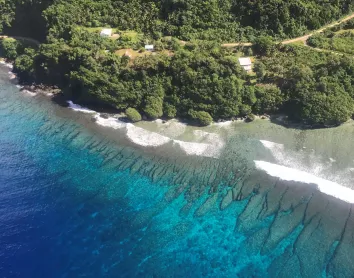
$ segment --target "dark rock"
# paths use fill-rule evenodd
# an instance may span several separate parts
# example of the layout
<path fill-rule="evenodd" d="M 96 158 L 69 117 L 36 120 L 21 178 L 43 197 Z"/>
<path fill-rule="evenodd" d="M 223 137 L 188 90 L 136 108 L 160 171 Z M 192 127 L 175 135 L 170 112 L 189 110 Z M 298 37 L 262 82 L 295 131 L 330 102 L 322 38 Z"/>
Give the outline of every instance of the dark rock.
<path fill-rule="evenodd" d="M 109 114 L 105 113 L 102 113 L 100 116 L 105 119 L 108 119 L 109 118 Z"/>
<path fill-rule="evenodd" d="M 246 117 L 245 121 L 247 122 L 251 122 L 255 120 L 255 115 L 251 114 L 250 114 Z"/>

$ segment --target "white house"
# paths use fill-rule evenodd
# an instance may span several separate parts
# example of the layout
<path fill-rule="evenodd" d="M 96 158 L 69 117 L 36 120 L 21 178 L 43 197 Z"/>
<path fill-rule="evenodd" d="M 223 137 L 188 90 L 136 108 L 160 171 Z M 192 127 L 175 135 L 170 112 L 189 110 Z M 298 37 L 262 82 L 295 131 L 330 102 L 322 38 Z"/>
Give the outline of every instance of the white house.
<path fill-rule="evenodd" d="M 149 51 L 153 51 L 154 49 L 154 45 L 145 45 L 145 50 Z"/>
<path fill-rule="evenodd" d="M 238 59 L 240 64 L 247 72 L 252 70 L 252 62 L 250 58 L 248 57 L 242 57 Z"/>
<path fill-rule="evenodd" d="M 111 37 L 112 33 L 112 29 L 104 29 L 100 32 L 100 36 L 103 37 Z"/>

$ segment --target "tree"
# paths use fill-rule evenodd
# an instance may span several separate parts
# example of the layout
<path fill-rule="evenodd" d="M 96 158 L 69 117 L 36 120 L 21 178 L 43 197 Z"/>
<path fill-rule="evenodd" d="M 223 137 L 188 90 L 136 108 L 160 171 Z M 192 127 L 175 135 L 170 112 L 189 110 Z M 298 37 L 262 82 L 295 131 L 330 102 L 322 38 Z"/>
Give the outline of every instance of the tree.
<path fill-rule="evenodd" d="M 188 113 L 192 120 L 196 122 L 198 125 L 202 126 L 206 126 L 211 124 L 213 120 L 209 113 L 204 111 L 199 111 L 189 110 L 189 112 Z"/>
<path fill-rule="evenodd" d="M 275 49 L 275 45 L 271 37 L 267 36 L 261 36 L 257 38 L 256 38 L 253 45 L 253 49 L 256 54 L 260 55 L 264 55 L 269 56 Z"/>
<path fill-rule="evenodd" d="M 25 49 L 25 53 L 17 57 L 14 64 L 14 70 L 17 74 L 18 78 L 23 82 L 33 82 L 34 79 L 35 81 L 34 71 L 35 73 L 34 62 L 36 54 L 35 50 L 30 48 L 26 48 L 28 49 Z"/>
<path fill-rule="evenodd" d="M 18 47 L 18 41 L 14 40 L 16 39 L 9 38 L 5 38 L 5 39 L 0 40 L 0 53 L 2 56 L 7 58 L 11 60 L 15 60 L 18 55 L 18 51 L 17 53 Z"/>
<path fill-rule="evenodd" d="M 266 67 L 262 62 L 258 61 L 257 61 L 254 63 L 253 70 L 256 74 L 257 78 L 261 80 L 265 76 L 266 72 Z"/>
<path fill-rule="evenodd" d="M 133 122 L 137 122 L 142 120 L 142 118 L 140 114 L 136 109 L 132 108 L 127 108 L 129 109 L 126 109 L 125 113 L 128 119 Z"/>
<path fill-rule="evenodd" d="M 284 97 L 281 92 L 279 88 L 277 86 L 268 84 L 258 84 L 255 88 L 255 92 L 257 101 L 254 105 L 254 110 L 259 113 L 269 113 L 276 112 L 280 108 L 284 101 Z"/>
<path fill-rule="evenodd" d="M 156 119 L 162 116 L 163 114 L 163 100 L 161 97 L 151 96 L 147 96 L 145 100 L 145 107 L 143 110 L 149 119 Z"/>
<path fill-rule="evenodd" d="M 166 116 L 166 117 L 171 119 L 172 118 L 176 117 L 177 113 L 177 111 L 176 107 L 168 103 L 165 103 L 164 106 L 164 116 Z"/>

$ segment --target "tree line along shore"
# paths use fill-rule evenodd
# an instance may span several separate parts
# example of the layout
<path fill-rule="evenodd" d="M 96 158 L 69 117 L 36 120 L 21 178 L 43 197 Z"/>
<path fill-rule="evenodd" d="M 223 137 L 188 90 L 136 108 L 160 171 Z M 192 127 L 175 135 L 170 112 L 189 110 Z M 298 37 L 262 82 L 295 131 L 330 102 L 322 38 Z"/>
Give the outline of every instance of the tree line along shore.
<path fill-rule="evenodd" d="M 308 39 L 306 45 L 299 43 L 285 45 L 274 43 L 281 38 L 298 36 L 340 17 L 352 10 L 349 1 L 338 1 L 332 4 L 324 11 L 318 1 L 311 1 L 316 9 L 303 10 L 291 1 L 270 2 L 262 6 L 261 0 L 250 3 L 246 1 L 228 1 L 222 5 L 215 1 L 156 1 L 100 1 L 78 0 L 33 3 L 29 1 L 5 1 L 4 11 L 0 17 L 0 31 L 19 38 L 0 38 L 0 55 L 14 62 L 14 71 L 22 83 L 29 84 L 33 83 L 59 87 L 65 97 L 79 103 L 111 108 L 125 112 L 132 121 L 139 121 L 143 116 L 151 119 L 180 117 L 198 125 L 208 125 L 213 121 L 244 117 L 252 120 L 255 114 L 286 114 L 290 120 L 313 126 L 339 125 L 354 115 L 354 61 L 352 55 L 354 20 L 348 20 Z M 250 57 L 253 63 L 252 70 L 248 72 L 239 64 L 239 57 Z M 99 33 L 105 26 L 112 26 L 116 37 L 102 37 Z M 253 44 L 242 44 L 231 47 L 222 47 L 222 43 L 249 41 Z M 26 26 L 29 20 L 39 28 L 29 30 Z M 147 44 L 154 45 L 154 52 L 147 51 L 143 48 Z M 40 43 L 20 37 L 29 36 Z M 274 13 L 279 7 L 283 8 L 282 12 Z M 325 12 L 329 15 L 325 18 L 319 14 Z M 222 24 L 220 16 L 227 14 Z M 129 11 L 134 17 L 124 14 Z"/>

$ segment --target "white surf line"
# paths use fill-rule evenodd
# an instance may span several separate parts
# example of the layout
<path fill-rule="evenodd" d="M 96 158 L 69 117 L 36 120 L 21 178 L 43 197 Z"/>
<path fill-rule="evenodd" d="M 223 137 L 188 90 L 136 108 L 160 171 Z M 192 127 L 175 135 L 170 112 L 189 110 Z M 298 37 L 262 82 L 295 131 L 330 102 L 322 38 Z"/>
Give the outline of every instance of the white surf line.
<path fill-rule="evenodd" d="M 142 128 L 134 126 L 133 124 L 127 124 L 126 126 L 127 132 L 126 134 L 129 139 L 136 144 L 141 146 L 150 147 L 155 147 L 164 145 L 172 140 L 171 138 L 167 137 L 155 132 L 151 132 Z"/>
<path fill-rule="evenodd" d="M 178 146 L 182 151 L 188 155 L 192 155 L 209 157 L 213 157 L 213 154 L 211 153 L 208 154 L 207 151 L 210 146 L 209 144 L 203 143 L 193 142 L 189 142 L 177 140 L 173 140 L 173 144 Z"/>
<path fill-rule="evenodd" d="M 309 184 L 316 184 L 319 191 L 327 195 L 329 195 L 342 200 L 349 203 L 354 203 L 354 190 L 351 189 L 334 182 L 320 178 L 316 176 L 306 172 L 291 168 L 263 161 L 254 161 L 256 165 L 257 169 L 263 170 L 271 176 L 280 178 L 281 180 L 288 181 L 295 181 L 304 183 Z"/>
<path fill-rule="evenodd" d="M 234 121 L 215 122 L 211 124 L 214 126 L 219 127 L 221 128 L 224 127 L 228 127 L 232 125 L 233 123 L 240 122 L 244 122 L 241 120 L 236 120 Z"/>
<path fill-rule="evenodd" d="M 81 105 L 75 104 L 71 101 L 69 101 L 71 100 L 67 101 L 68 105 L 68 107 L 72 109 L 73 110 L 85 113 L 93 113 L 91 114 L 97 113 L 96 111 L 88 109 L 88 108 L 80 106 Z"/>
<path fill-rule="evenodd" d="M 23 90 L 20 92 L 22 92 L 28 95 L 32 96 L 36 96 L 37 94 L 37 93 L 29 91 L 30 90 Z"/>
<path fill-rule="evenodd" d="M 180 148 L 182 152 L 187 155 L 191 155 L 207 157 L 212 157 L 217 158 L 220 154 L 221 149 L 224 145 L 224 142 L 215 140 L 213 144 L 210 142 L 205 143 L 203 142 L 190 142 L 178 140 L 173 139 L 169 137 L 156 132 L 149 131 L 140 127 L 137 127 L 132 124 L 123 122 L 116 118 L 111 117 L 107 119 L 100 117 L 99 114 L 95 116 L 96 123 L 102 126 L 109 127 L 115 129 L 120 129 L 125 131 L 127 136 L 128 140 L 140 146 L 149 147 L 159 147 L 172 142 L 173 146 Z M 211 137 L 211 133 L 201 133 L 205 140 L 210 141 L 209 137 Z"/>
<path fill-rule="evenodd" d="M 155 132 L 150 131 L 132 124 L 121 121 L 117 118 L 112 117 L 106 118 L 101 117 L 97 112 L 73 103 L 72 101 L 67 101 L 69 108 L 79 112 L 96 114 L 94 117 L 98 125 L 115 129 L 124 130 L 127 139 L 137 145 L 145 147 L 157 147 L 165 145 L 172 142 L 173 146 L 177 147 L 187 155 L 193 155 L 198 156 L 218 158 L 224 145 L 223 141 L 218 134 L 205 132 L 200 130 L 197 130 L 192 133 L 202 142 L 190 142 L 173 139 L 165 135 Z M 185 125 L 177 123 L 171 122 L 171 124 L 177 124 L 177 126 L 182 127 L 184 132 Z"/>
<path fill-rule="evenodd" d="M 317 176 L 327 178 L 328 174 L 330 173 L 334 162 L 336 161 L 332 158 L 326 158 L 329 160 L 324 161 L 323 157 L 316 155 L 315 150 L 310 150 L 305 152 L 299 151 L 295 151 L 290 149 L 286 149 L 283 144 L 276 143 L 269 141 L 264 140 L 260 140 L 263 146 L 270 151 L 272 155 L 275 159 L 275 163 L 281 165 L 300 170 L 305 172 L 309 172 Z M 332 181 L 334 177 L 337 180 L 340 176 L 337 171 L 336 176 L 330 178 Z"/>
<path fill-rule="evenodd" d="M 4 62 L 6 61 L 0 60 L 0 64 L 3 65 L 4 65 L 8 68 L 13 69 L 13 65 L 9 63 Z"/>

